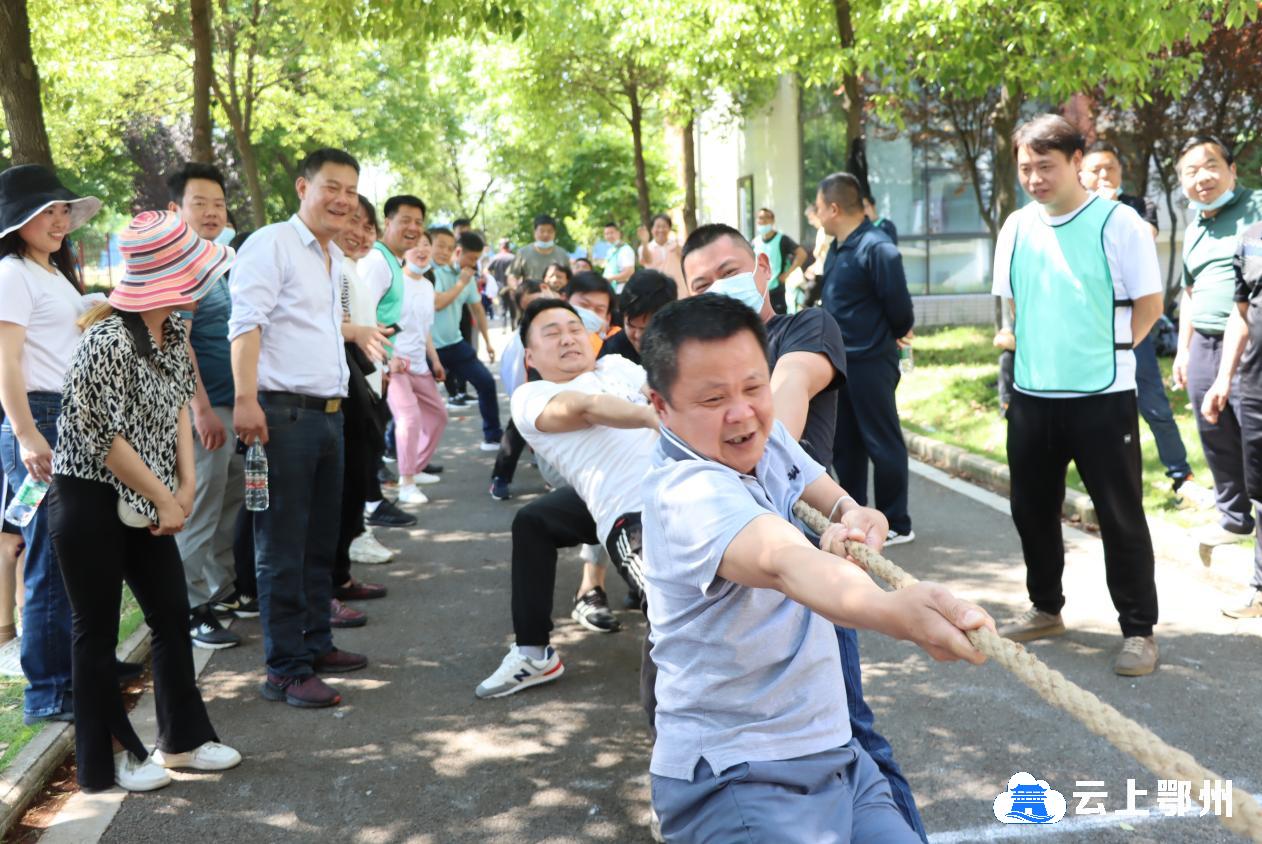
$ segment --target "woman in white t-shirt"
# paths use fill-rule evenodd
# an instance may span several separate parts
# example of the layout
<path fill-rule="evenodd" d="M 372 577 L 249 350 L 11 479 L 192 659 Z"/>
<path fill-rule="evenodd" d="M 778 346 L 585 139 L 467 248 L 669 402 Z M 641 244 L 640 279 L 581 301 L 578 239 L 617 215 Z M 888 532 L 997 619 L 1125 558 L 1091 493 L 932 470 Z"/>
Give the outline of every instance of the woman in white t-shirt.
<path fill-rule="evenodd" d="M 417 245 L 405 254 L 403 304 L 399 322 L 399 331 L 394 337 L 394 353 L 390 365 L 391 379 L 386 398 L 394 419 L 399 476 L 398 501 L 407 504 L 422 504 L 429 501 L 417 484 L 438 482 L 438 476 L 423 472 L 437 448 L 448 421 L 446 406 L 436 386 L 446 376 L 432 341 L 431 332 L 435 316 L 435 291 L 432 282 L 424 276 L 429 267 L 432 244 L 427 234 L 422 234 Z"/>
<path fill-rule="evenodd" d="M 0 429 L 0 455 L 8 482 L 16 492 L 29 475 L 40 482 L 49 483 L 64 381 L 80 337 L 76 321 L 86 307 L 68 235 L 92 217 L 102 205 L 95 197 L 80 197 L 62 186 L 53 172 L 39 165 L 20 165 L 0 173 L 0 399 L 6 419 Z M 43 720 L 72 721 L 71 688 L 71 609 L 48 535 L 46 509 L 40 506 L 22 531 L 26 545 L 25 592 L 21 662 L 28 684 L 24 697 L 24 719 L 28 725 Z"/>

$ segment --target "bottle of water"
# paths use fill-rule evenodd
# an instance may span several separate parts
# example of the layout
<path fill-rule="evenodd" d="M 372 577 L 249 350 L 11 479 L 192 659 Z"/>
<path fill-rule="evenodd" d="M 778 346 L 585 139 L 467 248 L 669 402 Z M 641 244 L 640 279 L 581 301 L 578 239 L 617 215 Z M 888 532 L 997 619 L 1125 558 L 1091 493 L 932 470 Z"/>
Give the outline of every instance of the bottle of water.
<path fill-rule="evenodd" d="M 913 350 L 911 346 L 903 346 L 899 348 L 898 359 L 899 370 L 901 374 L 906 374 L 910 372 L 914 369 L 914 363 Z"/>
<path fill-rule="evenodd" d="M 5 520 L 19 527 L 24 527 L 31 522 L 49 487 L 49 483 L 37 480 L 29 473 L 14 495 L 12 500 L 4 514 Z"/>
<path fill-rule="evenodd" d="M 245 508 L 251 511 L 263 511 L 269 508 L 268 465 L 265 451 L 260 441 L 256 439 L 249 447 L 244 459 L 245 493 Z"/>

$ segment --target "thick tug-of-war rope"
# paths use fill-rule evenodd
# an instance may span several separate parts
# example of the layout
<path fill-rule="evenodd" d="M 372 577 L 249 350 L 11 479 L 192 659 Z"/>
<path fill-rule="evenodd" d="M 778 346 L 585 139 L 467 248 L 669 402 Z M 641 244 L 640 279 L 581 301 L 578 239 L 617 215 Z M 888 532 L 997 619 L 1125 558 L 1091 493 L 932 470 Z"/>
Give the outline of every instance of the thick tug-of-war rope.
<path fill-rule="evenodd" d="M 1148 729 L 1130 719 L 1092 693 L 1078 686 L 1031 654 L 1021 644 L 1002 638 L 985 627 L 967 634 L 972 644 L 987 657 L 1003 666 L 1047 701 L 1077 719 L 1090 730 L 1131 756 L 1159 778 L 1198 782 L 1226 779 L 1201 765 L 1188 753 L 1170 745 Z M 1231 818 L 1218 813 L 1218 820 L 1231 831 L 1262 843 L 1262 807 L 1243 789 L 1233 789 Z M 862 543 L 847 541 L 847 551 L 873 574 L 897 590 L 917 583 L 917 579 Z M 822 514 L 799 500 L 793 511 L 816 534 L 822 534 L 831 522 Z"/>

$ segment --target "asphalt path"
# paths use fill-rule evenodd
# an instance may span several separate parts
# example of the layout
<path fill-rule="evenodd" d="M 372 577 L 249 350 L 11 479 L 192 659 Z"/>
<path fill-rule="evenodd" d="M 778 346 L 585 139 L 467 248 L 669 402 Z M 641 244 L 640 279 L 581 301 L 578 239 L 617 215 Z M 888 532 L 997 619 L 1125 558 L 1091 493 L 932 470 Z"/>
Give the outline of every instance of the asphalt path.
<path fill-rule="evenodd" d="M 493 454 L 480 453 L 477 408 L 455 412 L 438 459 L 447 469 L 412 530 L 378 530 L 378 538 L 401 553 L 393 564 L 359 567 L 357 576 L 389 585 L 388 598 L 358 605 L 371 615 L 367 627 L 336 633 L 337 646 L 370 655 L 369 669 L 333 680 L 346 701 L 336 709 L 303 711 L 261 699 L 262 639 L 257 622 L 236 622 L 247 643 L 214 655 L 199 681 L 220 737 L 246 755 L 240 768 L 221 774 L 177 774 L 177 783 L 159 792 L 128 796 L 100 840 L 111 842 L 342 841 L 358 844 L 445 844 L 449 842 L 628 842 L 651 841 L 647 831 L 649 746 L 636 696 L 642 622 L 634 612 L 619 612 L 625 628 L 612 636 L 586 632 L 567 617 L 580 568 L 575 552 L 563 552 L 555 598 L 555 639 L 567 671 L 558 682 L 495 701 L 478 701 L 472 691 L 499 663 L 509 642 L 509 528 L 513 511 L 545 487 L 524 458 L 510 502 L 496 502 L 486 494 Z M 1156 811 L 1156 777 L 1019 684 L 999 666 L 940 665 L 907 644 L 863 633 L 865 692 L 916 794 L 933 842 L 1040 838 L 1071 842 L 1233 841 L 1211 817 L 1167 818 Z M 1093 538 L 1067 529 L 1072 548 L 1066 575 L 1068 636 L 1031 646 L 1043 660 L 1252 793 L 1260 792 L 1257 727 L 1262 689 L 1259 622 L 1230 621 L 1217 612 L 1227 597 L 1188 563 L 1159 562 L 1162 665 L 1153 677 L 1130 679 L 1113 676 L 1109 664 L 1120 637 L 1104 583 L 1100 544 Z M 940 580 L 999 614 L 1024 609 L 1023 571 L 1016 536 L 1006 513 L 921 473 L 913 476 L 911 497 L 918 541 L 888 554 L 919 578 Z M 991 804 L 1017 771 L 1026 771 L 1064 793 L 1070 814 L 1057 826 L 1006 826 L 995 821 Z M 1076 816 L 1075 781 L 1104 780 L 1106 815 Z M 1149 794 L 1136 798 L 1144 816 L 1124 817 L 1128 777 Z M 611 572 L 609 592 L 618 607 L 625 590 Z"/>

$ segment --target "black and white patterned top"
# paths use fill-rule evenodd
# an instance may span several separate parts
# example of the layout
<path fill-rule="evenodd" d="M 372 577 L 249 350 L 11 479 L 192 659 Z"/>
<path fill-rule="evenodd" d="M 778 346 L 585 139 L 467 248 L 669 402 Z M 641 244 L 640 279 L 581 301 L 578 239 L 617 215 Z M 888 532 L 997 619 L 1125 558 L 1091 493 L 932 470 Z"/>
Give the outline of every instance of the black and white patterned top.
<path fill-rule="evenodd" d="M 91 326 L 83 336 L 67 373 L 52 472 L 111 484 L 132 508 L 157 524 L 157 509 L 146 497 L 124 485 L 104 464 L 116 434 L 126 440 L 154 473 L 170 490 L 175 491 L 179 412 L 194 394 L 195 381 L 186 341 L 187 330 L 181 318 L 174 314 L 163 324 L 164 347 L 157 350 L 139 314 L 114 313 Z"/>

